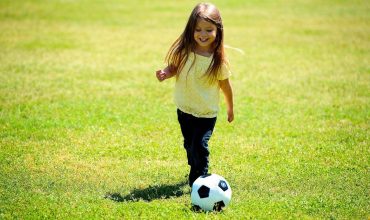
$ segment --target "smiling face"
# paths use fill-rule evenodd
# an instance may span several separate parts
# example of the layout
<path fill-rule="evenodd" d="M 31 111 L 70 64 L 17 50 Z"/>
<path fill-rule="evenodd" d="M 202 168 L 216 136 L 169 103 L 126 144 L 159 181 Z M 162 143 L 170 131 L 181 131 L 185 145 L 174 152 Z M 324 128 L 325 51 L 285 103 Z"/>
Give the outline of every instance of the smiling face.
<path fill-rule="evenodd" d="M 200 18 L 197 21 L 194 31 L 194 38 L 196 42 L 196 46 L 195 50 L 199 52 L 206 52 L 211 53 L 213 49 L 213 44 L 216 38 L 217 30 L 217 26 L 212 23 Z"/>

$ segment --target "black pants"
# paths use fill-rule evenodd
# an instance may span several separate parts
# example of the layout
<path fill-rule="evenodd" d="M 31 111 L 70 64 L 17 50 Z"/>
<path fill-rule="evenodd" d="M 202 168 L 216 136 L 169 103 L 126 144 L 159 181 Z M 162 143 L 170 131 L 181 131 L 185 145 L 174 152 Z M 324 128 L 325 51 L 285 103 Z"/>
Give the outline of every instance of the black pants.
<path fill-rule="evenodd" d="M 209 155 L 208 142 L 212 134 L 216 122 L 216 118 L 199 118 L 189 114 L 183 112 L 178 109 L 177 111 L 178 119 L 181 129 L 184 140 L 184 147 L 186 151 L 187 155 L 188 163 L 190 166 L 189 181 L 189 185 L 192 186 L 193 182 L 200 176 L 208 173 L 209 159 Z"/>

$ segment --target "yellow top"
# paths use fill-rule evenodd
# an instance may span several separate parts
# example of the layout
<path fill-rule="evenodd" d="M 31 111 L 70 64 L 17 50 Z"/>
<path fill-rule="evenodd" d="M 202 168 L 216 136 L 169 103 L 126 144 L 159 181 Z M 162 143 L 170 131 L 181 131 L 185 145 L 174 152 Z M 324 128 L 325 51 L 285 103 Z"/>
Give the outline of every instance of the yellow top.
<path fill-rule="evenodd" d="M 176 81 L 174 97 L 177 108 L 184 112 L 192 115 L 196 117 L 209 118 L 216 117 L 219 109 L 219 94 L 220 89 L 218 81 L 211 84 L 205 74 L 212 60 L 212 57 L 207 57 L 191 53 Z M 231 74 L 229 70 L 224 63 L 218 76 L 217 79 L 222 80 L 229 78 Z M 193 65 L 192 64 L 195 58 L 195 61 Z"/>

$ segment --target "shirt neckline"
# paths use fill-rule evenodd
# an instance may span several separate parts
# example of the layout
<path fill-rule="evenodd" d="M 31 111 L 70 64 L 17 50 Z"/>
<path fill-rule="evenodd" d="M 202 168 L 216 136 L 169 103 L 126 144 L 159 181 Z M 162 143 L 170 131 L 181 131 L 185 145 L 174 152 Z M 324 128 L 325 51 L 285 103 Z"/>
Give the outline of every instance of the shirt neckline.
<path fill-rule="evenodd" d="M 213 55 L 212 53 L 209 57 L 207 56 L 202 55 L 195 53 L 197 52 L 193 52 L 194 55 L 201 58 L 209 59 L 213 57 Z"/>

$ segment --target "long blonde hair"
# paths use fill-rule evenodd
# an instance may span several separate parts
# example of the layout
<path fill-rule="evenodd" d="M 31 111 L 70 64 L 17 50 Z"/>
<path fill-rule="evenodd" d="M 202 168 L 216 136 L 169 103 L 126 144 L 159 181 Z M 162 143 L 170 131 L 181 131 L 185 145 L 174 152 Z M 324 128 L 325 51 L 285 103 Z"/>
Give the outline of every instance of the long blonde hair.
<path fill-rule="evenodd" d="M 210 81 L 216 81 L 223 64 L 227 64 L 225 57 L 223 39 L 224 39 L 223 26 L 221 16 L 219 11 L 215 5 L 207 3 L 201 3 L 196 5 L 189 17 L 188 21 L 184 30 L 177 40 L 173 43 L 168 52 L 165 60 L 169 67 L 171 72 L 175 73 L 178 77 L 179 72 L 180 73 L 189 57 L 189 54 L 195 50 L 196 44 L 194 36 L 195 27 L 199 18 L 212 23 L 217 27 L 216 38 L 213 44 L 213 55 L 212 60 L 206 72 L 206 76 L 208 77 Z"/>

